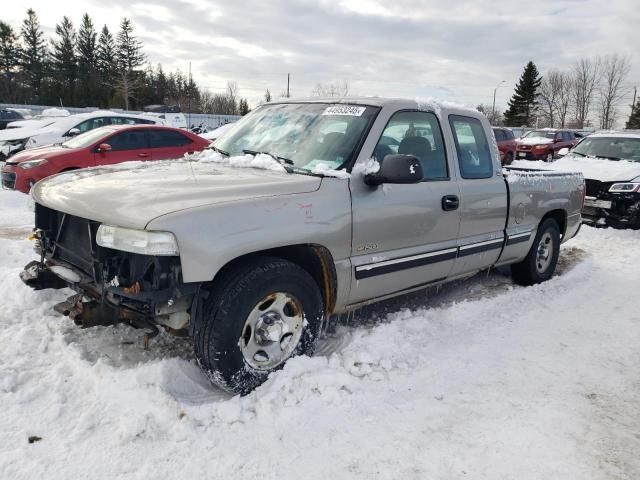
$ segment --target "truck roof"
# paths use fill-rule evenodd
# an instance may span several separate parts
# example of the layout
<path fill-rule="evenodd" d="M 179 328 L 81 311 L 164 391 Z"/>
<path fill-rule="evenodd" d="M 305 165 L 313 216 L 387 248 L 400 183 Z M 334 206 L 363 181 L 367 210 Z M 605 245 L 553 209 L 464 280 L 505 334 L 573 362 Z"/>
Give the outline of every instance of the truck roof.
<path fill-rule="evenodd" d="M 591 137 L 611 137 L 632 138 L 640 138 L 640 130 L 599 130 L 588 136 Z"/>
<path fill-rule="evenodd" d="M 388 107 L 398 109 L 429 110 L 434 112 L 439 115 L 443 110 L 447 113 L 460 114 L 477 117 L 484 117 L 484 115 L 476 109 L 452 102 L 431 98 L 418 98 L 412 99 L 358 96 L 352 97 L 310 97 L 278 100 L 270 102 L 270 104 L 299 103 L 317 103 L 346 104 L 379 107 Z"/>

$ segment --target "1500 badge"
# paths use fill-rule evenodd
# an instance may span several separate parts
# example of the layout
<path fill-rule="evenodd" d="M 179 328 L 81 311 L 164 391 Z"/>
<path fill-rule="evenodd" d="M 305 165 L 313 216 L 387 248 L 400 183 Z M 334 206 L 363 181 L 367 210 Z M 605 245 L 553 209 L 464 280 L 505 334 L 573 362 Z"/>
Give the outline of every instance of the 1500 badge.
<path fill-rule="evenodd" d="M 375 243 L 367 243 L 369 244 L 359 245 L 355 248 L 357 252 L 363 252 L 367 251 L 376 250 L 378 249 L 378 245 Z"/>

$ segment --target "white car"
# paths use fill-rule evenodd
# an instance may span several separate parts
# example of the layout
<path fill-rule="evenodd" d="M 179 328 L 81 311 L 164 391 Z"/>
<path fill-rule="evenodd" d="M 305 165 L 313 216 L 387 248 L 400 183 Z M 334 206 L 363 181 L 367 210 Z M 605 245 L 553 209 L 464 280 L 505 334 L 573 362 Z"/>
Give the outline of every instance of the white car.
<path fill-rule="evenodd" d="M 179 112 L 171 112 L 161 113 L 149 112 L 145 112 L 143 115 L 148 118 L 158 119 L 162 121 L 166 126 L 177 128 L 187 128 L 187 123 L 186 118 L 184 114 Z"/>
<path fill-rule="evenodd" d="M 565 171 L 580 171 L 585 178 L 586 192 L 582 214 L 585 223 L 593 223 L 599 226 L 611 226 L 617 228 L 627 228 L 640 229 L 640 131 L 601 131 L 587 136 L 571 150 L 563 149 L 558 152 L 562 158 L 551 164 L 542 168 Z"/>
<path fill-rule="evenodd" d="M 213 142 L 234 126 L 234 123 L 229 123 L 222 125 L 209 132 L 198 134 L 202 137 Z"/>
<path fill-rule="evenodd" d="M 0 160 L 25 149 L 63 142 L 69 138 L 96 128 L 108 125 L 133 124 L 164 124 L 163 120 L 157 118 L 132 114 L 124 114 L 107 111 L 97 111 L 89 113 L 77 114 L 59 118 L 49 123 L 50 119 L 32 122 L 19 128 L 10 128 L 0 131 Z"/>

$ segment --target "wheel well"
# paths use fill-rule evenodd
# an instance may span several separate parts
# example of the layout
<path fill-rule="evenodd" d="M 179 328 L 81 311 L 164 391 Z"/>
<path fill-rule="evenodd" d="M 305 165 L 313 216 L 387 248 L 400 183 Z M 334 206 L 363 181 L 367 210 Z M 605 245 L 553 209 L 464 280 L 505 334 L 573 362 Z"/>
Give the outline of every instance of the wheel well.
<path fill-rule="evenodd" d="M 229 270 L 238 266 L 255 260 L 260 257 L 266 256 L 282 258 L 298 265 L 310 274 L 320 289 L 323 297 L 325 312 L 331 314 L 335 306 L 337 287 L 337 276 L 333 259 L 329 251 L 323 246 L 312 244 L 304 244 L 276 248 L 259 251 L 244 255 L 229 262 L 217 273 L 213 280 L 213 284 Z"/>
<path fill-rule="evenodd" d="M 77 170 L 81 167 L 68 167 L 60 171 L 60 173 L 68 172 L 70 171 Z"/>
<path fill-rule="evenodd" d="M 567 213 L 563 210 L 559 209 L 557 210 L 553 210 L 544 215 L 540 223 L 544 222 L 547 218 L 551 218 L 555 220 L 560 228 L 560 232 L 561 236 L 564 236 L 566 230 L 567 222 Z"/>

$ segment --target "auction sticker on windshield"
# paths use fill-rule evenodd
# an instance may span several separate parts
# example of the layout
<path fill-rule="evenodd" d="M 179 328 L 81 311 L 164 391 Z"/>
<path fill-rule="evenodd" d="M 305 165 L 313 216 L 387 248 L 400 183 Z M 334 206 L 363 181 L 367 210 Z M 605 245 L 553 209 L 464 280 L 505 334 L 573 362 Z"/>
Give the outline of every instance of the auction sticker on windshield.
<path fill-rule="evenodd" d="M 362 106 L 346 105 L 334 105 L 326 108 L 322 115 L 334 115 L 357 116 L 361 116 L 367 108 Z"/>

